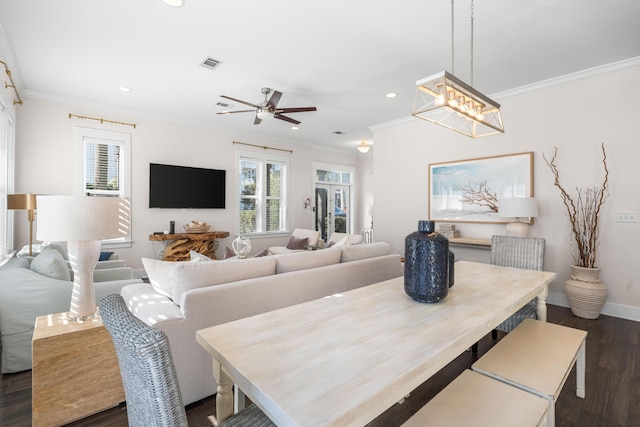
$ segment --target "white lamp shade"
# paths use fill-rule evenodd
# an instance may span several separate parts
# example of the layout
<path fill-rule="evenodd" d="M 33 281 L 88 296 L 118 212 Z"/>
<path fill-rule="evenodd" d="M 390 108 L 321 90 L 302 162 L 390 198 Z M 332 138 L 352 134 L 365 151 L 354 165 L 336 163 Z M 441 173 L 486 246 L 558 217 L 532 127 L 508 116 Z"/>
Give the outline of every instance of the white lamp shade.
<path fill-rule="evenodd" d="M 532 218 L 538 216 L 537 205 L 535 198 L 531 197 L 517 197 L 515 198 L 506 198 L 498 200 L 498 214 L 500 217 L 517 218 Z"/>
<path fill-rule="evenodd" d="M 38 212 L 37 229 L 37 239 L 44 241 L 90 241 L 108 239 L 126 236 L 129 228 L 129 204 L 125 199 L 114 197 L 68 196 L 43 196 L 37 195 Z"/>

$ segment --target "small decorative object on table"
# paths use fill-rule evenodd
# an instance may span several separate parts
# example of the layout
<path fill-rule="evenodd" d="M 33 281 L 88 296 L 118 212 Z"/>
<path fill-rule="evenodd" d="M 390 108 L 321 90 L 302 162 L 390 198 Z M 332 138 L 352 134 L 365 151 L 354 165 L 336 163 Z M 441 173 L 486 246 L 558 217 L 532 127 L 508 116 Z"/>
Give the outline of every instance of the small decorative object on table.
<path fill-rule="evenodd" d="M 209 226 L 206 222 L 194 221 L 193 221 L 188 224 L 184 224 L 184 230 L 188 233 L 203 233 L 207 232 L 210 228 L 210 224 Z"/>
<path fill-rule="evenodd" d="M 408 235 L 405 239 L 405 265 L 404 284 L 405 292 L 416 301 L 423 302 L 438 302 L 447 296 L 449 287 L 453 286 L 454 258 L 453 253 L 449 251 L 449 243 L 447 238 L 434 231 L 434 221 L 420 220 L 418 226 L 418 231 Z"/>
<path fill-rule="evenodd" d="M 241 259 L 246 258 L 249 253 L 251 249 L 251 244 L 249 239 L 240 235 L 232 242 L 232 247 L 237 257 Z"/>
<path fill-rule="evenodd" d="M 440 224 L 439 227 L 439 233 L 445 236 L 447 239 L 458 238 L 460 237 L 460 231 L 455 229 L 455 225 L 453 224 Z"/>

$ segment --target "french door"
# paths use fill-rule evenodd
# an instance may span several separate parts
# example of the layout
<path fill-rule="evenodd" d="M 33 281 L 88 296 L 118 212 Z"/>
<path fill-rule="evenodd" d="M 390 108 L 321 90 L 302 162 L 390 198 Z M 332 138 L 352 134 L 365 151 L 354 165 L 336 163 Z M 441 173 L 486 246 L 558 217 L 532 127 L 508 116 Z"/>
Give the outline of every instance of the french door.
<path fill-rule="evenodd" d="M 316 230 L 321 232 L 321 238 L 325 241 L 330 237 L 333 232 L 350 233 L 350 185 L 328 184 L 323 184 L 315 183 L 315 218 Z"/>

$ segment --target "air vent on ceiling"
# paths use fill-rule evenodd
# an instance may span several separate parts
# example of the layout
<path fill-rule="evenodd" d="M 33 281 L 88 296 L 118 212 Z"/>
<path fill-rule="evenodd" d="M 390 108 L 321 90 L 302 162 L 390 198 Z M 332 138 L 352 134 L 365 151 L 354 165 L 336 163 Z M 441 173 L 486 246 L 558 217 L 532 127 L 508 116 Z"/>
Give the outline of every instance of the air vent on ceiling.
<path fill-rule="evenodd" d="M 226 103 L 222 102 L 216 102 L 216 104 L 214 105 L 227 109 L 229 109 L 233 107 L 233 105 L 231 104 Z"/>
<path fill-rule="evenodd" d="M 214 70 L 218 68 L 223 62 L 223 61 L 215 59 L 216 58 L 207 57 L 199 64 L 203 67 L 208 68 Z"/>
<path fill-rule="evenodd" d="M 337 135 L 342 135 L 346 133 L 342 131 L 341 131 L 334 131 L 333 133 Z"/>

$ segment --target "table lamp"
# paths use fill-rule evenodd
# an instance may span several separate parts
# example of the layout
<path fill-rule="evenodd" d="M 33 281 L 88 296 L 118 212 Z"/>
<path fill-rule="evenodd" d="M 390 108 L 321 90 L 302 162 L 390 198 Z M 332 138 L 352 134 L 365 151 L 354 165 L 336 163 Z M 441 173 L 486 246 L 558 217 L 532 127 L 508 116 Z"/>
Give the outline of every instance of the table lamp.
<path fill-rule="evenodd" d="M 14 210 L 28 210 L 28 219 L 30 224 L 29 233 L 29 256 L 32 256 L 32 248 L 33 222 L 35 219 L 36 199 L 36 195 L 31 193 L 27 194 L 15 194 L 7 195 L 7 209 Z"/>
<path fill-rule="evenodd" d="M 126 236 L 129 226 L 129 204 L 125 199 L 114 197 L 68 196 L 37 196 L 38 210 L 37 239 L 45 241 L 66 241 L 69 259 L 74 276 L 69 318 L 73 320 L 85 320 L 93 317 L 96 312 L 96 303 L 93 282 L 93 273 L 100 254 L 101 240 Z"/>
<path fill-rule="evenodd" d="M 526 222 L 520 222 L 520 218 L 533 218 L 538 216 L 536 199 L 532 197 L 516 197 L 512 198 L 506 198 L 498 200 L 498 215 L 501 217 L 515 218 L 516 221 L 507 224 L 507 236 L 523 237 L 527 237 L 529 233 L 529 224 Z"/>

